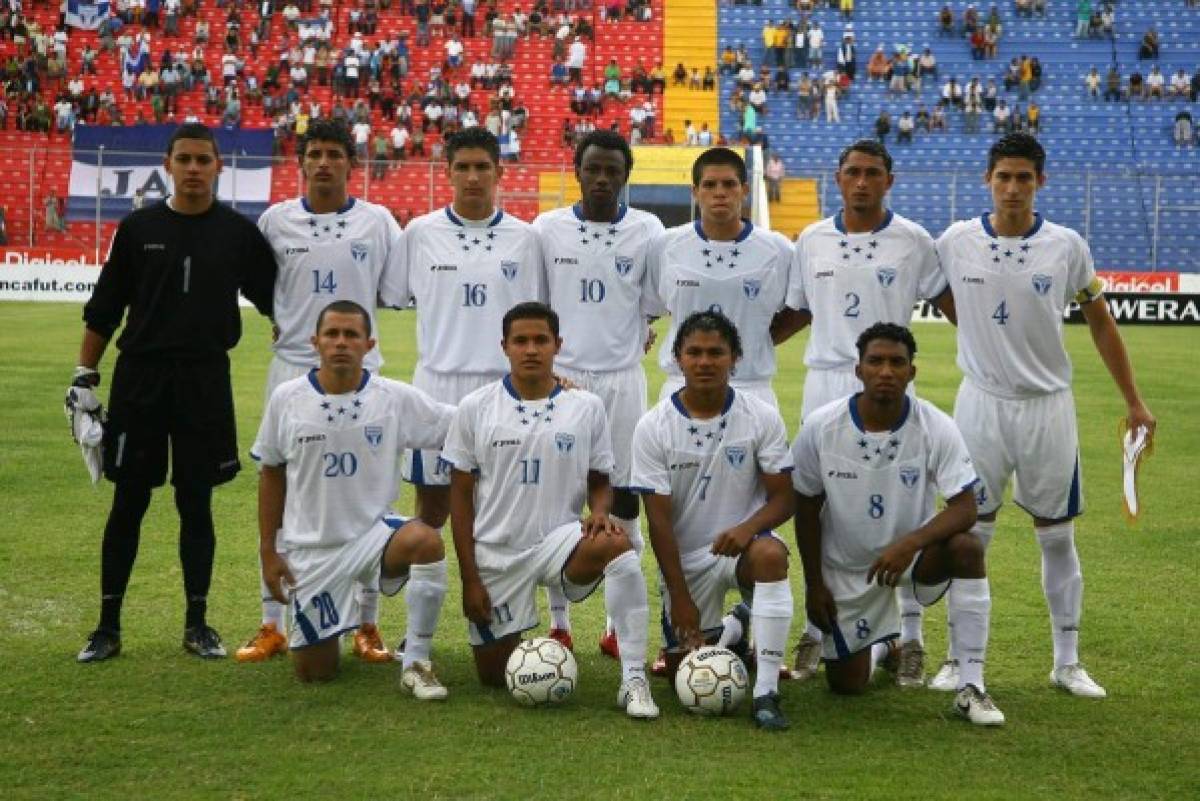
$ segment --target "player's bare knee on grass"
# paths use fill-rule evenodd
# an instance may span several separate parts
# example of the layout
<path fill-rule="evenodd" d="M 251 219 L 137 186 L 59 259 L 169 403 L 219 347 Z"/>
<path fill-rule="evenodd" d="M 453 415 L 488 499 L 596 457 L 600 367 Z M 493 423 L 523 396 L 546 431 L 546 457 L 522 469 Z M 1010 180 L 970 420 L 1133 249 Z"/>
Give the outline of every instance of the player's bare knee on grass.
<path fill-rule="evenodd" d="M 787 578 L 788 570 L 788 556 L 786 548 L 779 540 L 769 536 L 763 536 L 751 541 L 743 557 L 739 572 L 739 578 L 745 585 L 751 585 L 755 582 L 770 582 L 781 581 Z"/>
<path fill-rule="evenodd" d="M 590 583 L 603 573 L 605 567 L 624 553 L 633 550 L 632 545 L 625 533 L 604 535 L 583 539 L 567 564 L 564 573 L 568 580 L 580 584 Z"/>
<path fill-rule="evenodd" d="M 986 550 L 981 539 L 970 532 L 963 532 L 953 536 L 947 540 L 945 546 L 949 559 L 952 576 L 958 578 L 982 578 L 986 576 L 985 556 Z"/>
<path fill-rule="evenodd" d="M 315 645 L 291 651 L 296 678 L 305 683 L 328 682 L 337 677 L 339 666 L 339 638 L 335 637 Z"/>
<path fill-rule="evenodd" d="M 389 576 L 402 574 L 407 566 L 417 564 L 429 564 L 440 561 L 445 558 L 445 548 L 441 537 L 437 531 L 420 520 L 412 520 L 405 524 L 391 539 L 384 554 L 383 567 L 384 573 Z"/>
<path fill-rule="evenodd" d="M 520 634 L 512 634 L 494 642 L 473 648 L 473 654 L 477 672 L 480 681 L 484 686 L 500 688 L 506 688 L 505 668 L 508 659 L 520 641 Z"/>
<path fill-rule="evenodd" d="M 439 529 L 443 527 L 449 515 L 449 492 L 448 487 L 420 486 L 416 487 L 416 504 L 417 516 L 425 523 L 434 529 Z"/>
<path fill-rule="evenodd" d="M 825 662 L 825 673 L 830 690 L 834 693 L 840 695 L 860 695 L 866 690 L 870 676 L 870 647 L 843 660 Z"/>

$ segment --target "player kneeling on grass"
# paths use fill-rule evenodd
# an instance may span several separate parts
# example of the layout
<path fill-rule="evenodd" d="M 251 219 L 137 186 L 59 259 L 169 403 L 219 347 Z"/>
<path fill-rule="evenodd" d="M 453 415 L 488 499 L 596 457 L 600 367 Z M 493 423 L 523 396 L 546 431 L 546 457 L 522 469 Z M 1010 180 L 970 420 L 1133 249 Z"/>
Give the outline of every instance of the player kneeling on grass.
<path fill-rule="evenodd" d="M 303 681 L 331 680 L 338 671 L 340 635 L 360 625 L 354 587 L 381 577 L 381 590 L 392 595 L 407 583 L 408 629 L 400 686 L 421 700 L 445 699 L 447 692 L 434 675 L 429 659 L 431 642 L 446 591 L 445 549 L 437 532 L 417 519 L 406 521 L 390 513 L 399 490 L 399 459 L 405 448 L 437 448 L 442 444 L 455 409 L 406 384 L 374 375 L 362 367 L 364 356 L 374 348 L 368 311 L 352 300 L 330 303 L 319 315 L 313 340 L 321 365 L 304 376 L 284 382 L 271 395 L 252 454 L 262 465 L 259 492 L 260 553 L 264 580 L 274 599 L 292 606 L 294 618 L 290 642 L 296 674 Z"/>
<path fill-rule="evenodd" d="M 778 682 L 793 613 L 793 599 L 787 573 L 787 548 L 772 531 L 792 515 L 793 501 L 787 474 L 793 469 L 785 425 L 776 407 L 728 384 L 742 347 L 735 325 L 718 312 L 696 312 L 682 321 L 673 344 L 674 356 L 684 377 L 684 386 L 660 402 L 641 419 L 634 433 L 632 483 L 643 494 L 651 541 L 664 585 L 664 631 L 675 654 L 680 644 L 693 648 L 703 640 L 736 647 L 754 632 L 756 670 L 752 716 L 759 729 L 782 730 L 789 725 L 779 706 Z M 726 592 L 737 588 L 750 605 L 741 604 L 722 619 L 722 609 Z"/>
<path fill-rule="evenodd" d="M 557 585 L 569 601 L 581 602 L 605 579 L 605 608 L 615 627 L 623 673 L 617 702 L 633 718 L 654 718 L 659 715 L 646 678 L 648 612 L 647 591 L 637 555 L 624 531 L 609 517 L 612 493 L 608 477 L 614 464 L 605 409 L 599 397 L 581 390 L 564 391 L 551 370 L 561 346 L 557 313 L 544 304 L 529 301 L 512 307 L 503 318 L 501 344 L 510 366 L 510 374 L 467 395 L 459 404 L 442 455 L 451 464 L 450 517 L 463 587 L 463 606 L 480 681 L 489 686 L 505 687 L 504 667 L 522 632 L 537 626 L 536 587 Z M 580 521 L 585 499 L 591 514 Z"/>
<path fill-rule="evenodd" d="M 900 634 L 900 622 L 892 588 L 905 583 L 922 603 L 929 606 L 949 590 L 954 596 L 949 624 L 958 652 L 963 658 L 953 710 L 977 725 L 1001 725 L 1005 719 L 985 691 L 982 675 L 991 607 L 982 542 L 969 530 L 977 517 L 973 490 L 979 482 L 962 437 L 952 420 L 930 403 L 908 397 L 905 390 L 915 376 L 916 343 L 908 329 L 891 323 L 877 323 L 859 335 L 856 374 L 864 390 L 823 406 L 806 419 L 793 447 L 797 540 L 805 567 L 807 616 L 826 634 L 823 646 L 827 680 L 835 694 L 856 694 L 865 690 L 876 664 L 896 661 L 893 642 Z M 935 514 L 935 495 L 946 498 L 946 507 Z"/>

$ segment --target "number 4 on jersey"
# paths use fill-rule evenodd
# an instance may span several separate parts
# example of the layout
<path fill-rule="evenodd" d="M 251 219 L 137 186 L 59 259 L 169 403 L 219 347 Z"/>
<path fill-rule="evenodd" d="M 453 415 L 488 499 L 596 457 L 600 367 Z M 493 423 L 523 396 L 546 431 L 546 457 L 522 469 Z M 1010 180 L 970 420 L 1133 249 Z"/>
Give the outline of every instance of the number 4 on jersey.
<path fill-rule="evenodd" d="M 998 325 L 1005 326 L 1009 317 L 1009 313 L 1007 310 L 1006 301 L 1002 300 L 995 310 L 991 317 L 996 321 Z"/>

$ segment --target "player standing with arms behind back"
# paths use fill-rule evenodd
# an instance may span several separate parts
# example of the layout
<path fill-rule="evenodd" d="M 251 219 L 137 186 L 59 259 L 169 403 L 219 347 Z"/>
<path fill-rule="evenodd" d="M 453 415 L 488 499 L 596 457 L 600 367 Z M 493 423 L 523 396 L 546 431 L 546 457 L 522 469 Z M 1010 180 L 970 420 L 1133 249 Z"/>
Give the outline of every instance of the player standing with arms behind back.
<path fill-rule="evenodd" d="M 622 204 L 621 197 L 634 163 L 629 145 L 621 136 L 607 130 L 591 132 L 577 145 L 574 157 L 575 175 L 581 189 L 581 200 L 572 206 L 543 213 L 532 223 L 540 243 L 550 303 L 561 319 L 563 345 L 555 361 L 558 374 L 602 398 L 612 433 L 615 467 L 610 478 L 613 488 L 612 520 L 622 528 L 639 555 L 645 547 L 638 526 L 639 509 L 636 496 L 630 490 L 630 454 L 634 428 L 646 409 L 647 383 L 641 360 L 645 351 L 647 326 L 642 308 L 648 247 L 664 229 L 655 215 Z M 551 637 L 570 643 L 570 623 L 566 599 L 553 586 L 549 588 L 552 623 Z M 617 658 L 616 639 L 610 621 L 600 645 L 602 653 Z"/>
<path fill-rule="evenodd" d="M 953 224 L 937 241 L 941 264 L 953 292 L 958 324 L 958 365 L 964 375 L 955 404 L 955 417 L 982 481 L 977 496 L 979 519 L 973 530 L 987 547 L 994 533 L 996 516 L 1009 478 L 1015 474 L 1014 502 L 1031 515 L 1042 556 L 1042 585 L 1051 617 L 1054 660 L 1050 683 L 1080 697 L 1105 697 L 1107 692 L 1090 677 L 1078 660 L 1078 640 L 1082 603 L 1082 574 L 1074 540 L 1074 520 L 1083 510 L 1076 416 L 1071 388 L 1072 368 L 1063 340 L 1063 314 L 1072 300 L 1079 303 L 1097 350 L 1126 402 L 1129 430 L 1145 427 L 1152 437 L 1156 421 L 1139 394 L 1124 343 L 1105 301 L 1087 244 L 1076 232 L 1045 220 L 1035 209 L 1036 193 L 1045 183 L 1045 151 L 1034 137 L 1019 132 L 1001 138 L 990 148 L 985 180 L 991 191 L 994 209 L 977 218 Z M 930 687 L 952 690 L 961 656 L 952 651 Z"/>
<path fill-rule="evenodd" d="M 844 203 L 841 211 L 806 228 L 796 241 L 793 286 L 789 288 L 788 306 L 806 312 L 798 317 L 810 319 L 812 327 L 804 358 L 806 371 L 801 414 L 802 422 L 817 408 L 861 390 L 862 384 L 855 374 L 859 358 L 854 345 L 859 335 L 877 321 L 909 325 L 913 307 L 918 298 L 930 299 L 944 313 L 953 314 L 952 296 L 939 268 L 934 241 L 924 228 L 885 207 L 884 201 L 894 182 L 892 158 L 884 146 L 875 140 L 858 140 L 842 151 L 835 176 Z M 897 685 L 916 688 L 924 684 L 924 654 L 922 632 L 922 607 L 906 584 L 896 588 L 901 607 L 900 666 L 896 674 Z M 811 677 L 819 667 L 822 633 L 810 620 L 797 648 L 793 677 L 802 680 Z"/>
<path fill-rule="evenodd" d="M 317 314 L 334 300 L 351 300 L 368 311 L 375 331 L 374 315 L 369 311 L 377 306 L 404 307 L 408 301 L 395 280 L 402 268 L 403 253 L 400 228 L 386 208 L 348 195 L 348 180 L 354 165 L 354 145 L 344 126 L 326 119 L 312 122 L 297 148 L 305 195 L 272 205 L 259 220 L 258 226 L 271 245 L 280 266 L 274 294 L 274 318 L 276 334 L 267 382 L 265 403 L 279 384 L 306 374 L 320 362 L 312 341 Z M 262 582 L 263 615 L 260 630 L 234 654 L 239 662 L 260 662 L 286 650 L 284 605 L 276 601 Z M 354 652 L 362 661 L 390 662 L 393 654 L 385 648 L 378 630 L 378 585 L 360 588 L 358 598 L 360 625 L 354 636 Z M 378 344 L 364 356 L 364 367 L 377 374 L 382 362 Z"/>
<path fill-rule="evenodd" d="M 116 486 L 102 544 L 100 623 L 78 655 L 79 662 L 100 661 L 120 654 L 120 610 L 138 549 L 141 525 L 154 489 L 165 481 L 168 464 L 168 443 L 175 502 L 180 518 L 180 553 L 187 604 L 183 647 L 206 659 L 226 656 L 219 635 L 206 623 L 207 595 L 211 582 L 215 544 L 211 505 L 212 487 L 232 480 L 240 468 L 228 355 L 241 336 L 240 290 L 263 315 L 271 315 L 275 264 L 271 249 L 252 223 L 215 199 L 215 186 L 222 164 L 213 132 L 201 124 L 184 124 L 171 135 L 163 165 L 172 180 L 173 192 L 166 201 L 131 213 L 119 225 L 93 294 L 83 310 L 85 330 L 69 399 L 85 408 L 95 405 L 92 390 L 101 383 L 97 367 L 109 341 L 125 316 L 109 400 L 109 417 L 104 432 L 104 474 Z"/>

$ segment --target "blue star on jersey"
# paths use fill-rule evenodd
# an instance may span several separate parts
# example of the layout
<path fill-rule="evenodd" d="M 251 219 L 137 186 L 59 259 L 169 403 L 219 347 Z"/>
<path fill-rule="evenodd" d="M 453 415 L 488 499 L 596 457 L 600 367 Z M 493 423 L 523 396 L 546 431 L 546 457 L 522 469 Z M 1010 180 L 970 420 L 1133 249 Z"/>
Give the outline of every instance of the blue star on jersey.
<path fill-rule="evenodd" d="M 614 243 L 614 238 L 618 233 L 616 226 L 610 223 L 596 223 L 588 221 L 581 221 L 576 230 L 580 235 L 579 243 L 585 247 L 592 247 L 598 250 L 606 250 L 612 247 Z"/>
<path fill-rule="evenodd" d="M 719 243 L 708 241 L 706 246 L 700 250 L 700 257 L 704 260 L 706 268 L 722 267 L 732 270 L 737 268 L 737 259 L 743 252 L 735 245 L 731 248 L 715 247 Z"/>
<path fill-rule="evenodd" d="M 306 221 L 312 232 L 312 237 L 319 239 L 328 239 L 328 236 L 322 236 L 322 234 L 333 234 L 333 239 L 340 240 L 343 236 L 344 230 L 348 223 L 344 220 L 340 220 L 334 221 L 332 225 L 329 223 L 322 223 L 314 217 Z"/>
<path fill-rule="evenodd" d="M 894 462 L 902 444 L 900 439 L 892 433 L 884 437 L 860 434 L 856 443 L 860 453 L 860 460 L 872 466 L 881 466 L 887 463 Z"/>
<path fill-rule="evenodd" d="M 513 408 L 521 424 L 526 426 L 535 425 L 540 422 L 548 424 L 552 422 L 552 413 L 556 408 L 554 399 L 547 399 L 545 403 L 538 401 L 523 401 L 515 403 Z"/>
<path fill-rule="evenodd" d="M 843 261 L 852 262 L 856 265 L 873 262 L 875 255 L 873 251 L 879 247 L 879 240 L 871 240 L 867 242 L 867 247 L 865 248 L 860 245 L 851 246 L 850 241 L 843 239 L 838 242 L 842 255 Z"/>
<path fill-rule="evenodd" d="M 694 419 L 687 429 L 688 433 L 692 436 L 695 447 L 702 448 L 709 452 L 715 449 L 722 441 L 727 425 L 727 418 L 723 415 L 713 424 L 698 424 Z"/>
<path fill-rule="evenodd" d="M 491 252 L 497 244 L 497 234 L 493 231 L 489 230 L 485 233 L 480 232 L 460 231 L 457 234 L 457 238 L 461 246 L 462 251 L 467 252 L 478 251 Z"/>

